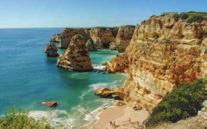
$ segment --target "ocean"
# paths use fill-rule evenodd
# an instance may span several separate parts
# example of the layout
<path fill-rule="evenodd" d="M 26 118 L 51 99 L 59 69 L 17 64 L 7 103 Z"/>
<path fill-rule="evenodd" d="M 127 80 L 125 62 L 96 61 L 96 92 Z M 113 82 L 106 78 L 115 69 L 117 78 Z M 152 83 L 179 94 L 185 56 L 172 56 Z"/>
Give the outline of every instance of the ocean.
<path fill-rule="evenodd" d="M 98 111 L 101 107 L 112 104 L 112 100 L 99 98 L 93 94 L 93 89 L 100 87 L 115 87 L 120 85 L 125 80 L 125 75 L 119 73 L 111 74 L 100 72 L 96 70 L 89 72 L 71 72 L 60 69 L 56 66 L 56 62 L 57 58 L 47 58 L 44 52 L 44 48 L 52 35 L 61 32 L 62 28 L 42 28 L 40 29 L 0 29 L 0 60 L 1 58 L 0 67 L 0 114 L 1 114 L 13 107 L 20 109 L 27 110 L 32 117 L 37 118 L 44 117 L 57 128 L 63 128 L 67 129 L 72 128 L 77 128 L 90 120 L 95 118 L 94 112 Z M 108 61 L 118 54 L 118 52 L 104 49 L 89 53 L 93 64 L 97 69 L 101 68 L 101 63 Z M 58 107 L 54 109 L 50 109 L 42 105 L 41 101 L 54 100 L 58 102 Z M 61 54 L 62 50 L 59 51 Z"/>

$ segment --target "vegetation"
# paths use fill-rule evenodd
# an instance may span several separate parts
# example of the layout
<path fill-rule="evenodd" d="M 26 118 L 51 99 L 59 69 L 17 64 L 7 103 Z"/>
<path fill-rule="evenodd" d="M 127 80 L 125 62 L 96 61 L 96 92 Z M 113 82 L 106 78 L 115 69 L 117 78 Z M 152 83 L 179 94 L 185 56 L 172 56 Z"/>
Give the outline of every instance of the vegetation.
<path fill-rule="evenodd" d="M 2 117 L 0 119 L 0 129 L 54 129 L 48 125 L 50 124 L 48 124 L 43 120 L 41 120 L 37 121 L 30 117 L 28 115 L 26 112 L 23 112 L 17 113 L 16 110 L 11 110 Z"/>
<path fill-rule="evenodd" d="M 161 16 L 163 16 L 167 15 L 172 14 L 175 20 L 178 21 L 180 19 L 185 21 L 190 24 L 198 22 L 202 22 L 203 20 L 207 20 L 207 12 L 200 12 L 191 11 L 187 12 L 184 12 L 180 13 L 170 12 L 161 14 Z"/>
<path fill-rule="evenodd" d="M 161 122 L 176 122 L 179 120 L 184 119 L 191 116 L 195 116 L 197 113 L 202 107 L 202 103 L 206 98 L 207 100 L 207 94 L 205 89 L 206 81 L 202 79 L 199 79 L 189 84 L 185 84 L 179 87 L 174 89 L 172 92 L 165 96 L 165 97 L 158 105 L 153 111 L 151 115 L 146 124 L 147 124 L 147 126 L 155 125 Z"/>

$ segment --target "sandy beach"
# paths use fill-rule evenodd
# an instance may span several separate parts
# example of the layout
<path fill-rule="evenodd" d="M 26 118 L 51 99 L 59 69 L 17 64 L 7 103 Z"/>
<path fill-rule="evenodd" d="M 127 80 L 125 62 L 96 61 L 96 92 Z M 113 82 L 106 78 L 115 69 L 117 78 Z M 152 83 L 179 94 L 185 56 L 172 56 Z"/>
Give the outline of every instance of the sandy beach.
<path fill-rule="evenodd" d="M 143 110 L 139 110 L 137 111 L 133 110 L 133 108 L 126 106 L 112 106 L 106 109 L 101 111 L 98 115 L 98 119 L 87 128 L 90 129 L 126 129 L 136 129 L 140 127 L 139 125 L 145 120 L 146 120 L 149 115 L 149 114 L 147 111 Z"/>

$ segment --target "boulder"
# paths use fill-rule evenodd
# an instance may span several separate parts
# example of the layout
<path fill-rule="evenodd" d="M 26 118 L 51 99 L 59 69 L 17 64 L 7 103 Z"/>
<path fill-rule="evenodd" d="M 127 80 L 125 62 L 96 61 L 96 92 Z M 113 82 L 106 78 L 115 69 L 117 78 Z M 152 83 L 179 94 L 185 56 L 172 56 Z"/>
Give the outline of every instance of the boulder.
<path fill-rule="evenodd" d="M 63 54 L 59 57 L 57 62 L 57 66 L 64 69 L 78 71 L 82 72 L 85 71 L 92 71 L 93 68 L 92 67 L 91 60 L 89 56 L 89 53 L 85 45 L 86 40 L 85 40 L 84 36 L 78 34 L 74 36 L 73 37 L 68 47 Z"/>
<path fill-rule="evenodd" d="M 125 95 L 124 93 L 118 90 L 106 88 L 99 88 L 95 90 L 95 95 L 105 98 L 111 98 L 117 100 L 123 100 Z"/>

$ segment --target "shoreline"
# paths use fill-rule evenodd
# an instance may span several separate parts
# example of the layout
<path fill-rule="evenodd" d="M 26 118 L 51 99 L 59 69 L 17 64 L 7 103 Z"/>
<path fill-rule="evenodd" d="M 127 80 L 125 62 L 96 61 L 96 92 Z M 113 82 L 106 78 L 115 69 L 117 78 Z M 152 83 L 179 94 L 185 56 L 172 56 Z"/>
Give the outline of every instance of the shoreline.
<path fill-rule="evenodd" d="M 117 129 L 125 127 L 129 127 L 136 128 L 141 127 L 143 122 L 148 118 L 149 114 L 149 112 L 145 110 L 140 110 L 136 111 L 131 107 L 127 105 L 121 106 L 112 105 L 110 106 L 109 106 L 102 108 L 96 113 L 94 118 L 97 118 L 90 121 L 86 124 L 81 127 L 81 129 L 112 129 L 116 128 Z"/>

